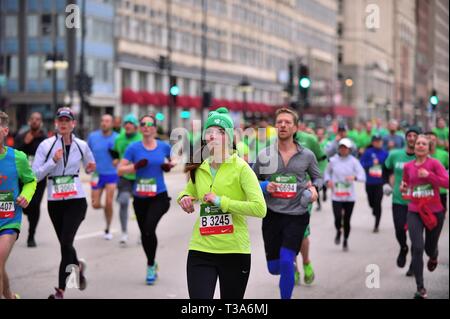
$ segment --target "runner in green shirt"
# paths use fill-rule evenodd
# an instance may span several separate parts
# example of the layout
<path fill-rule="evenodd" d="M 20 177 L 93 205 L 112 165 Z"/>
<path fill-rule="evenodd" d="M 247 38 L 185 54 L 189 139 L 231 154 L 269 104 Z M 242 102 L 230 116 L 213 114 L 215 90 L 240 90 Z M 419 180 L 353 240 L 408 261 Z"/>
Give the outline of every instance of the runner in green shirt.
<path fill-rule="evenodd" d="M 384 164 L 383 176 L 384 182 L 383 191 L 388 197 L 393 191 L 393 203 L 392 207 L 395 230 L 397 240 L 400 246 L 400 251 L 397 260 L 397 266 L 403 268 L 406 263 L 406 258 L 408 251 L 407 239 L 405 226 L 407 222 L 408 205 L 408 201 L 402 198 L 402 195 L 400 191 L 400 186 L 403 176 L 403 168 L 406 163 L 415 159 L 414 149 L 416 140 L 421 131 L 421 129 L 417 127 L 410 127 L 405 134 L 407 144 L 406 149 L 396 149 L 391 151 Z M 412 276 L 411 264 L 406 276 Z"/>
<path fill-rule="evenodd" d="M 2 295 L 7 299 L 14 299 L 19 298 L 17 294 L 13 294 L 10 289 L 8 276 L 6 272 L 6 263 L 14 244 L 18 238 L 20 230 L 22 217 L 22 209 L 27 207 L 33 196 L 37 185 L 36 178 L 32 171 L 25 153 L 6 146 L 4 145 L 4 141 L 9 132 L 8 123 L 9 118 L 7 114 L 0 111 L 0 299 Z M 19 180 L 24 184 L 21 193 L 19 187 Z"/>
<path fill-rule="evenodd" d="M 444 118 L 439 118 L 437 122 L 437 127 L 432 130 L 436 135 L 438 139 L 437 148 L 442 149 L 448 151 L 449 149 L 449 127 L 447 126 Z"/>

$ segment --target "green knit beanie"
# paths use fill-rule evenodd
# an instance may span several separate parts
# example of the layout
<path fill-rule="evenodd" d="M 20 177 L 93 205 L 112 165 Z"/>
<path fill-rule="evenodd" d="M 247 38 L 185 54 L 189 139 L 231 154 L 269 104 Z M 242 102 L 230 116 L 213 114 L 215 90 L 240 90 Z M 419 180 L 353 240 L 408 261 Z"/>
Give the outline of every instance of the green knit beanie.
<path fill-rule="evenodd" d="M 231 143 L 233 140 L 233 132 L 234 126 L 233 121 L 229 115 L 229 113 L 228 109 L 224 107 L 221 107 L 217 109 L 217 110 L 209 112 L 208 118 L 207 118 L 203 133 L 205 134 L 206 129 L 207 129 L 212 126 L 217 126 L 223 128 L 228 135 Z"/>

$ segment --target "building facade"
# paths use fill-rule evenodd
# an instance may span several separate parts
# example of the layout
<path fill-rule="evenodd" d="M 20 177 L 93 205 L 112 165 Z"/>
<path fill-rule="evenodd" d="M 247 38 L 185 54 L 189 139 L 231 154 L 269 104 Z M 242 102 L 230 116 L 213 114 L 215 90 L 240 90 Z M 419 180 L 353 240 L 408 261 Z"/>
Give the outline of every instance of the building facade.
<path fill-rule="evenodd" d="M 25 124 L 28 116 L 33 111 L 39 111 L 50 128 L 56 107 L 67 104 L 72 106 L 78 113 L 80 110 L 75 78 L 80 66 L 81 30 L 80 25 L 81 1 L 63 0 L 5 0 L 0 2 L 2 19 L 0 55 L 3 73 L 6 77 L 6 84 L 2 88 L 2 99 L 11 118 L 13 131 Z M 114 72 L 114 41 L 113 34 L 114 10 L 113 1 L 92 0 L 87 2 L 86 15 L 85 69 L 89 75 L 93 77 L 93 91 L 89 101 L 93 115 L 109 110 L 112 114 L 115 105 Z M 56 71 L 56 82 L 53 78 L 53 69 L 48 68 L 48 61 L 55 60 L 55 55 L 57 60 L 65 62 L 65 67 Z M 56 106 L 53 93 L 55 89 L 56 93 Z"/>
<path fill-rule="evenodd" d="M 274 106 L 282 105 L 288 102 L 283 95 L 283 90 L 286 85 L 288 61 L 308 63 L 312 81 L 311 104 L 318 107 L 326 107 L 332 103 L 332 92 L 336 71 L 336 39 L 335 30 L 337 6 L 334 0 L 293 0 L 285 1 L 261 0 L 257 1 L 211 0 L 204 3 L 200 0 L 179 0 L 165 1 L 123 0 L 116 3 L 117 21 L 116 25 L 117 55 L 116 85 L 120 87 L 121 101 L 117 108 L 118 115 L 133 112 L 141 115 L 149 111 L 163 113 L 167 120 L 169 113 L 166 100 L 169 87 L 168 69 L 160 66 L 159 59 L 170 52 L 171 74 L 176 77 L 180 89 L 179 104 L 172 111 L 173 126 L 183 126 L 181 115 L 182 110 L 190 110 L 193 118 L 200 118 L 202 92 L 206 90 L 212 93 L 212 105 L 228 105 L 233 111 L 233 116 L 238 124 L 245 110 L 263 117 L 269 115 Z M 202 24 L 206 16 L 206 27 L 205 35 L 207 47 L 206 59 L 202 60 Z M 244 92 L 241 85 L 244 78 L 252 87 Z M 202 86 L 202 62 L 206 70 L 206 84 Z M 162 124 L 167 126 L 167 121 Z"/>

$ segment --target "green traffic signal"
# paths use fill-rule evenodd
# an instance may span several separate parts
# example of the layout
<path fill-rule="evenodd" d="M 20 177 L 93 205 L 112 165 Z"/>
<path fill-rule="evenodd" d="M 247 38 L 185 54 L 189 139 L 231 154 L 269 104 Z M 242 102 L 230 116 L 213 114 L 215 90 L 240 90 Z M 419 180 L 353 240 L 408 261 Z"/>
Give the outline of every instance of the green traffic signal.
<path fill-rule="evenodd" d="M 299 83 L 300 87 L 304 89 L 308 89 L 311 85 L 311 81 L 308 77 L 304 77 L 300 79 Z"/>
<path fill-rule="evenodd" d="M 180 90 L 178 86 L 177 85 L 173 85 L 170 89 L 170 95 L 175 96 L 177 96 L 179 94 Z"/>
<path fill-rule="evenodd" d="M 429 100 L 432 105 L 436 106 L 439 102 L 439 98 L 435 95 L 431 96 Z"/>
<path fill-rule="evenodd" d="M 156 119 L 159 121 L 163 121 L 165 117 L 163 113 L 157 113 L 156 115 Z"/>

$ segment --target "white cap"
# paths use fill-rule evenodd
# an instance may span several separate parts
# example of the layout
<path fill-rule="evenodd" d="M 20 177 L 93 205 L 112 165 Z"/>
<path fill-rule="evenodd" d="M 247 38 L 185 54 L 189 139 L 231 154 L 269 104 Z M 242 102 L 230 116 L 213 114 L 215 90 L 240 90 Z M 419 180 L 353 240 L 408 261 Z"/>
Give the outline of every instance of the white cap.
<path fill-rule="evenodd" d="M 342 138 L 339 142 L 339 146 L 343 145 L 344 146 L 345 146 L 350 149 L 352 148 L 353 144 L 353 142 L 348 138 Z"/>

